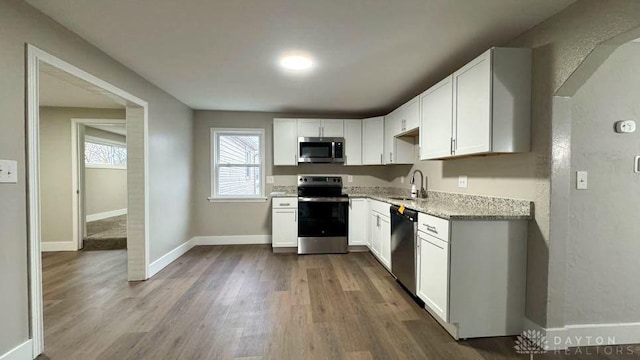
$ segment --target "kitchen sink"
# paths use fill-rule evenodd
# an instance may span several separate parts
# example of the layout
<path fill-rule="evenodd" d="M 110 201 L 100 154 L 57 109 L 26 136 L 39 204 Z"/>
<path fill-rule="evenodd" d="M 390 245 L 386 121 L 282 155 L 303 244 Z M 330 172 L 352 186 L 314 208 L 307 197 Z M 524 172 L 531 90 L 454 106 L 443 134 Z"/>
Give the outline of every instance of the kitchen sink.
<path fill-rule="evenodd" d="M 392 200 L 412 201 L 417 199 L 410 198 L 412 197 L 395 196 L 389 196 L 388 198 Z"/>

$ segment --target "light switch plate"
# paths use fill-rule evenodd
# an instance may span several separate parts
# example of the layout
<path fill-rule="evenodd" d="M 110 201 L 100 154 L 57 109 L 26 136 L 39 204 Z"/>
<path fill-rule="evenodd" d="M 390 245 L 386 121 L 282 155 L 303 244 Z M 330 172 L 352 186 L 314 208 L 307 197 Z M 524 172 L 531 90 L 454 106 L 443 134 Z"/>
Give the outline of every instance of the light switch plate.
<path fill-rule="evenodd" d="M 0 183 L 17 183 L 17 161 L 9 160 L 0 160 Z"/>
<path fill-rule="evenodd" d="M 352 175 L 348 175 L 347 177 L 347 181 L 348 183 L 352 183 L 353 181 L 353 177 Z"/>
<path fill-rule="evenodd" d="M 274 176 L 267 176 L 266 179 L 267 184 L 273 184 L 274 182 Z"/>
<path fill-rule="evenodd" d="M 403 176 L 400 177 L 400 181 L 403 185 L 405 182 L 405 177 Z"/>
<path fill-rule="evenodd" d="M 587 190 L 588 188 L 588 175 L 586 171 L 577 171 L 576 176 L 576 188 L 579 190 Z"/>
<path fill-rule="evenodd" d="M 466 176 L 459 176 L 458 183 L 458 187 L 461 188 L 467 188 L 468 186 L 468 177 Z"/>

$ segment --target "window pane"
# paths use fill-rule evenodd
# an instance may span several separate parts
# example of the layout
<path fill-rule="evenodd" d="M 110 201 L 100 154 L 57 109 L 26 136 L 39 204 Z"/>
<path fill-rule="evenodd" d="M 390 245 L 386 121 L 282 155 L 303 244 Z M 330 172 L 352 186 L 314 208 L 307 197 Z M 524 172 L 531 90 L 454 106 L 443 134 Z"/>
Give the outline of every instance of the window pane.
<path fill-rule="evenodd" d="M 219 145 L 218 164 L 260 164 L 260 137 L 257 135 L 219 135 Z"/>
<path fill-rule="evenodd" d="M 126 147 L 89 142 L 85 142 L 85 163 L 88 164 L 111 165 L 120 166 L 126 166 L 127 160 L 127 151 Z"/>
<path fill-rule="evenodd" d="M 123 147 L 119 147 L 115 146 L 113 148 L 112 146 L 113 152 L 113 165 L 124 166 L 128 165 L 127 164 L 127 149 Z"/>
<path fill-rule="evenodd" d="M 260 167 L 225 167 L 223 166 L 218 168 L 217 179 L 218 177 L 218 195 L 223 196 L 259 196 L 261 193 L 261 182 Z"/>

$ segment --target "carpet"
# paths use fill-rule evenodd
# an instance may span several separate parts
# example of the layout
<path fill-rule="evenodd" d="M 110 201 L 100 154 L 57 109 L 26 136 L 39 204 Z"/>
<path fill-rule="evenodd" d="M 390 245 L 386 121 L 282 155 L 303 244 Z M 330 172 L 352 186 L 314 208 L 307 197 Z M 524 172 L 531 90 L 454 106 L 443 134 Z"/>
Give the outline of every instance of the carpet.
<path fill-rule="evenodd" d="M 105 219 L 88 222 L 86 226 L 87 230 L 87 235 L 84 240 L 84 245 L 83 250 L 101 250 L 122 249 L 126 249 L 127 235 L 127 215 L 123 215 Z"/>

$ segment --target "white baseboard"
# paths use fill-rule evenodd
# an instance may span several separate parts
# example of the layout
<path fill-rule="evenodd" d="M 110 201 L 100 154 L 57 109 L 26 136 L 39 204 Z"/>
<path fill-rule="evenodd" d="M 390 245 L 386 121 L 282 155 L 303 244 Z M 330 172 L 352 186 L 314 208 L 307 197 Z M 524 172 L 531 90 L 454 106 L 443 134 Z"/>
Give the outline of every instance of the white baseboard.
<path fill-rule="evenodd" d="M 546 335 L 548 350 L 565 350 L 569 348 L 582 346 L 615 345 L 637 344 L 640 343 L 640 322 L 628 323 L 592 324 L 567 325 L 563 327 L 555 328 L 545 328 L 525 318 L 524 328 L 528 330 L 536 330 L 541 332 Z"/>
<path fill-rule="evenodd" d="M 174 249 L 149 265 L 149 277 L 153 276 L 184 254 L 194 247 L 196 243 L 193 238 L 192 238 Z"/>
<path fill-rule="evenodd" d="M 41 242 L 41 252 L 46 252 L 67 251 L 78 251 L 77 243 L 72 241 L 65 242 Z"/>
<path fill-rule="evenodd" d="M 33 348 L 32 341 L 33 340 L 29 339 L 8 352 L 0 356 L 0 360 L 34 360 L 33 352 Z"/>
<path fill-rule="evenodd" d="M 263 244 L 271 244 L 271 235 L 235 235 L 233 236 L 198 236 L 194 238 L 196 245 L 240 245 Z"/>
<path fill-rule="evenodd" d="M 88 222 L 105 219 L 112 217 L 124 215 L 128 214 L 127 213 L 127 208 L 123 208 L 125 209 L 119 209 L 100 213 L 89 215 L 86 216 L 86 221 Z"/>

